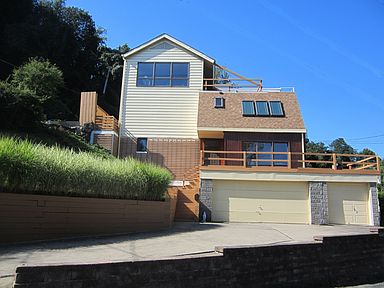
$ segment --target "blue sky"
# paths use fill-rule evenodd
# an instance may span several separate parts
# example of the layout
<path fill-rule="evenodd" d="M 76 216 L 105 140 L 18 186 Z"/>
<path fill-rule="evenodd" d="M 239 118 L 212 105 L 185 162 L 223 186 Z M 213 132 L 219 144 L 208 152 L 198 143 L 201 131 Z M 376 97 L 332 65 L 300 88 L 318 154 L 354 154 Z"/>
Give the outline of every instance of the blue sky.
<path fill-rule="evenodd" d="M 250 78 L 261 78 L 265 87 L 295 86 L 309 138 L 316 141 L 322 141 L 328 144 L 335 138 L 344 137 L 350 145 L 360 150 L 367 146 L 377 152 L 380 156 L 384 156 L 384 127 L 383 123 L 384 105 L 384 0 L 321 0 L 316 1 L 294 0 L 239 0 L 235 1 L 217 0 L 156 0 L 136 1 L 112 0 L 106 1 L 84 0 L 67 0 L 67 5 L 79 7 L 89 11 L 97 25 L 106 29 L 107 45 L 114 47 L 126 43 L 132 48 L 162 33 L 167 33 L 212 57 L 220 64 Z"/>

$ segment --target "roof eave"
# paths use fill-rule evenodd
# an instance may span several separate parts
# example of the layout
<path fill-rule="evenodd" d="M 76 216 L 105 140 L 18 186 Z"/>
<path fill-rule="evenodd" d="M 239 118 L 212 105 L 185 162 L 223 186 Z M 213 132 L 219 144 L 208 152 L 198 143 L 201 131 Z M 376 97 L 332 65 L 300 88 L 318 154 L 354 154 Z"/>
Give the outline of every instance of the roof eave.
<path fill-rule="evenodd" d="M 165 39 L 189 51 L 199 57 L 211 63 L 215 63 L 215 60 L 212 58 L 199 51 L 184 43 L 167 34 L 162 34 L 148 41 L 133 49 L 122 55 L 123 58 L 126 59 L 136 53 L 148 47 L 157 42 Z"/>

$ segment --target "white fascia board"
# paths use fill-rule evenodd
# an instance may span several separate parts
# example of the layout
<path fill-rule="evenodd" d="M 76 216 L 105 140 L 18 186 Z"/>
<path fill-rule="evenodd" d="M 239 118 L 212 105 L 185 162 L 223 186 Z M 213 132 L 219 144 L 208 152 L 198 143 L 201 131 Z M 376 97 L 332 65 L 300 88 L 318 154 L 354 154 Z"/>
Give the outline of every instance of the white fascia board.
<path fill-rule="evenodd" d="M 134 54 L 146 48 L 159 41 L 163 40 L 167 40 L 177 45 L 207 61 L 211 63 L 215 63 L 215 60 L 212 58 L 199 51 L 184 43 L 167 34 L 162 34 L 147 42 L 133 49 L 122 55 L 123 58 L 125 59 Z"/>
<path fill-rule="evenodd" d="M 266 128 L 228 128 L 208 127 L 198 127 L 197 130 L 200 131 L 209 131 L 230 132 L 258 132 L 279 133 L 307 133 L 307 131 L 305 128 L 301 129 L 286 129 Z"/>
<path fill-rule="evenodd" d="M 300 173 L 280 172 L 242 171 L 231 171 L 209 170 L 200 170 L 200 178 L 203 179 L 224 180 L 255 181 L 283 181 L 306 182 L 333 182 L 356 183 L 377 183 L 379 176 L 377 175 L 355 174 L 322 174 L 299 172 Z"/>

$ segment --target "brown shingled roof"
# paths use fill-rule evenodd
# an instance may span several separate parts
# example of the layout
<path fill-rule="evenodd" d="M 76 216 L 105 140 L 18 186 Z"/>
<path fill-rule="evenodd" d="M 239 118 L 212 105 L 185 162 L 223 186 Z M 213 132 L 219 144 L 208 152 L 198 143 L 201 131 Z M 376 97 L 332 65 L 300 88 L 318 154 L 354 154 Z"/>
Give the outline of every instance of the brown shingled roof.
<path fill-rule="evenodd" d="M 244 129 L 273 129 L 288 130 L 305 129 L 304 123 L 301 114 L 297 99 L 296 94 L 292 92 L 276 92 L 228 93 L 221 94 L 218 92 L 200 92 L 199 101 L 198 124 L 198 130 L 208 130 L 206 128 L 218 128 L 217 131 L 228 131 L 229 128 L 233 131 Z M 244 117 L 242 113 L 242 100 L 264 101 L 281 101 L 285 112 L 285 117 Z M 223 97 L 225 100 L 225 108 L 223 109 L 214 107 L 215 97 Z"/>

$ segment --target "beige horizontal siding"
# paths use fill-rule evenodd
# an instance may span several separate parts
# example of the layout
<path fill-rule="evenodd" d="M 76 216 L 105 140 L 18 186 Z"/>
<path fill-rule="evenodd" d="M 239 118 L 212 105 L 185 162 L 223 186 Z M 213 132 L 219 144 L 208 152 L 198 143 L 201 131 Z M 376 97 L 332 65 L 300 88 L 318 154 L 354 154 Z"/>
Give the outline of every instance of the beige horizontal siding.
<path fill-rule="evenodd" d="M 203 60 L 188 52 L 178 47 L 166 50 L 149 48 L 130 57 L 125 62 L 125 76 L 123 80 L 122 94 L 123 98 L 120 118 L 121 126 L 121 135 L 125 136 L 130 133 L 136 137 L 156 137 L 179 138 L 198 138 L 197 133 L 197 117 L 198 111 L 199 93 L 202 89 L 203 79 Z M 136 87 L 137 66 L 139 62 L 188 62 L 190 66 L 190 72 L 189 87 Z"/>

